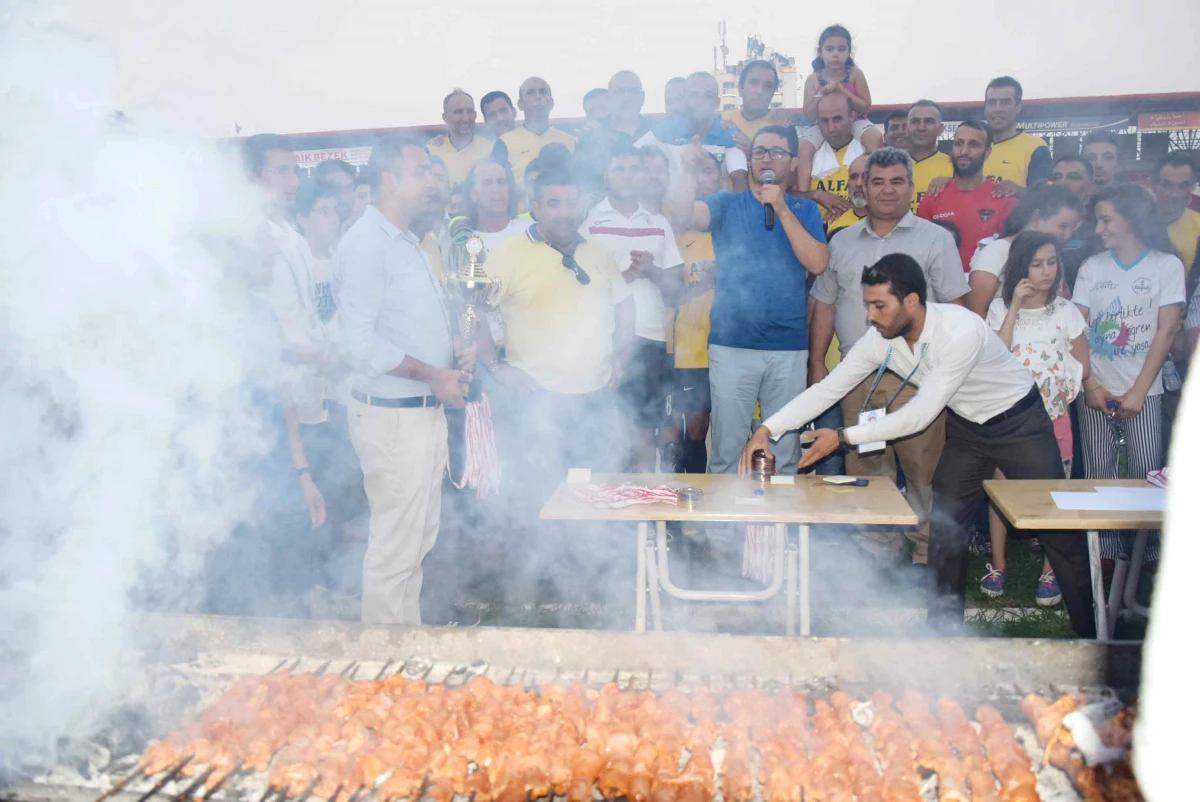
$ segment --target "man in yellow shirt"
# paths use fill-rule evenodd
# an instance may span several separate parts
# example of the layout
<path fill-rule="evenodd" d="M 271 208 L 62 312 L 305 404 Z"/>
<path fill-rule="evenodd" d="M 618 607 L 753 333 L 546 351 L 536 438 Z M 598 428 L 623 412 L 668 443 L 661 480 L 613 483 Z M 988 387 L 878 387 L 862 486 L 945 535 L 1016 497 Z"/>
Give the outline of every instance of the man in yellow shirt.
<path fill-rule="evenodd" d="M 511 166 L 515 181 L 522 186 L 525 169 L 547 143 L 560 143 L 573 153 L 576 145 L 576 138 L 551 126 L 549 120 L 550 114 L 554 106 L 554 101 L 550 87 L 544 79 L 530 76 L 520 87 L 517 104 L 524 115 L 523 123 L 512 130 L 500 136 L 495 143 L 492 156 L 494 160 Z"/>
<path fill-rule="evenodd" d="M 1196 184 L 1196 166 L 1189 156 L 1181 151 L 1175 151 L 1162 158 L 1156 166 L 1153 186 L 1160 218 L 1167 227 L 1169 238 L 1184 262 L 1185 270 L 1190 271 L 1196 262 L 1198 241 L 1200 237 L 1200 214 L 1189 207 Z"/>
<path fill-rule="evenodd" d="M 921 200 L 929 190 L 931 181 L 939 178 L 950 179 L 953 175 L 953 166 L 949 155 L 938 150 L 938 143 L 944 130 L 941 106 L 932 100 L 922 99 L 915 102 L 908 111 L 907 133 L 909 141 L 908 151 L 913 161 L 913 175 L 914 191 L 911 209 L 916 214 Z"/>
<path fill-rule="evenodd" d="M 840 93 L 831 93 L 820 98 L 817 105 L 818 126 L 824 139 L 824 145 L 814 159 L 813 173 L 809 192 L 800 194 L 818 203 L 823 208 L 825 220 L 837 219 L 853 208 L 848 197 L 848 165 L 846 158 L 852 146 L 862 149 L 853 138 L 853 117 L 848 97 Z M 837 164 L 837 169 L 819 175 L 818 160 L 826 146 L 833 151 Z"/>
<path fill-rule="evenodd" d="M 491 155 L 493 142 L 476 136 L 476 122 L 477 116 L 473 97 L 461 89 L 455 89 L 444 98 L 442 118 L 448 129 L 448 134 L 435 140 L 439 144 L 429 146 L 431 154 L 440 157 L 446 165 L 450 182 L 455 185 L 463 182 L 473 166 Z"/>
<path fill-rule="evenodd" d="M 606 247 L 580 236 L 579 187 L 566 169 L 553 167 L 540 171 L 532 188 L 532 210 L 537 222 L 525 233 L 500 244 L 484 264 L 490 275 L 501 281 L 497 305 L 504 326 L 506 355 L 502 362 L 482 326 L 480 351 L 485 364 L 507 395 L 516 452 L 504 455 L 523 464 L 508 474 L 531 484 L 531 501 L 540 504 L 570 467 L 613 468 L 622 457 L 618 406 L 615 391 L 625 372 L 633 339 L 635 313 L 631 290 Z"/>
<path fill-rule="evenodd" d="M 779 84 L 778 72 L 774 64 L 765 60 L 754 60 L 745 65 L 739 76 L 739 93 L 742 101 L 741 108 L 722 111 L 722 127 L 734 131 L 734 143 L 749 156 L 750 144 L 759 130 L 769 125 L 789 125 L 794 124 L 789 113 L 781 109 L 772 110 L 771 105 Z"/>
<path fill-rule="evenodd" d="M 864 219 L 867 214 L 867 200 L 864 179 L 865 166 L 869 154 L 863 154 L 850 163 L 848 170 L 848 199 L 852 205 L 852 209 L 827 225 L 827 240 L 837 231 L 857 223 Z"/>
<path fill-rule="evenodd" d="M 985 92 L 985 119 L 992 128 L 993 140 L 991 153 L 984 166 L 984 175 L 998 183 L 997 194 L 1002 191 L 1008 194 L 1019 194 L 1029 185 L 1049 178 L 1052 170 L 1052 161 L 1049 147 L 1043 139 L 1018 130 L 1017 124 L 1022 108 L 1023 91 L 1020 83 L 1009 75 L 993 79 L 987 86 Z"/>

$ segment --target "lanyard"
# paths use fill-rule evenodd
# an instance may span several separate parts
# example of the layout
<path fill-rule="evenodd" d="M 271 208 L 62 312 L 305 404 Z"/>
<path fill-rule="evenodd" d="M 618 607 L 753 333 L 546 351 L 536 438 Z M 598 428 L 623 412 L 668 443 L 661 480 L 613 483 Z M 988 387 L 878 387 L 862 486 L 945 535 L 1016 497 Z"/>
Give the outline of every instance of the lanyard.
<path fill-rule="evenodd" d="M 866 412 L 872 397 L 889 365 L 893 349 L 889 347 L 884 360 L 877 371 L 872 385 L 865 399 L 860 412 L 860 416 Z M 884 406 L 885 412 L 890 411 L 890 407 L 895 401 L 899 395 L 909 383 L 922 362 L 929 343 L 923 343 L 921 352 L 917 362 L 913 369 L 903 380 L 901 385 Z"/>

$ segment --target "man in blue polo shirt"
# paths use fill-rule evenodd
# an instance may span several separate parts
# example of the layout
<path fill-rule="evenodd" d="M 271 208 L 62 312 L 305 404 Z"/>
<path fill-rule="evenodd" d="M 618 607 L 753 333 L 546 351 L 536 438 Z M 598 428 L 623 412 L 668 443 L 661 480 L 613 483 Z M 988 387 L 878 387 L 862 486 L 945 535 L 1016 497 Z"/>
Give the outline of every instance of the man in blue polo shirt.
<path fill-rule="evenodd" d="M 686 116 L 678 118 L 668 118 L 636 141 L 635 146 L 654 145 L 660 147 L 669 157 L 672 188 L 677 184 L 683 172 L 682 155 L 698 136 L 702 148 L 713 155 L 734 192 L 739 192 L 748 189 L 747 164 L 744 152 L 738 148 L 733 138 L 734 131 L 723 128 L 718 110 L 720 103 L 719 87 L 714 75 L 698 71 L 687 78 L 685 86 Z"/>
<path fill-rule="evenodd" d="M 830 257 L 823 233 L 820 208 L 812 201 L 787 194 L 793 179 L 798 142 L 794 127 L 767 126 L 759 131 L 751 144 L 751 169 L 759 186 L 752 190 L 718 193 L 695 202 L 697 172 L 708 158 L 698 139 L 682 153 L 683 170 L 672 201 L 676 230 L 711 231 L 716 264 L 716 283 L 709 342 L 713 450 L 709 460 L 711 473 L 733 473 L 749 435 L 756 402 L 761 404 L 764 419 L 786 404 L 794 392 L 805 389 L 807 372 L 806 273 L 823 273 Z M 780 473 L 795 473 L 799 455 L 797 432 L 783 436 L 774 451 Z M 767 207 L 775 218 L 768 229 Z"/>

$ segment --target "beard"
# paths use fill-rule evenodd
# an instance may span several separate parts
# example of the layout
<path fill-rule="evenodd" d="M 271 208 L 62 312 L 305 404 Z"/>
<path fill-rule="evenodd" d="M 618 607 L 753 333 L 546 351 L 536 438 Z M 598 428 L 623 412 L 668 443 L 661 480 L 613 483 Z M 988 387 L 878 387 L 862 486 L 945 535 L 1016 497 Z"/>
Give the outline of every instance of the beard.
<path fill-rule="evenodd" d="M 957 158 L 953 159 L 953 172 L 956 177 L 971 177 L 979 174 L 982 170 L 986 159 L 982 155 L 978 159 L 970 160 L 966 167 L 960 166 L 960 160 L 965 161 L 964 157 Z"/>
<path fill-rule="evenodd" d="M 855 209 L 860 210 L 866 208 L 869 203 L 865 194 L 850 193 L 849 198 L 850 203 Z"/>

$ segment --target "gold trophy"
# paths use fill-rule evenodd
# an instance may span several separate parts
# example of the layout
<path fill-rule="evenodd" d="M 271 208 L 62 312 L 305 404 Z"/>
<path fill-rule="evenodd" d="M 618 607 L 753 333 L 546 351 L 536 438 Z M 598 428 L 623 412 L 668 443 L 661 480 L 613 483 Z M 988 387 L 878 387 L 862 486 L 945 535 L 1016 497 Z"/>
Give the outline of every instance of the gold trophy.
<path fill-rule="evenodd" d="M 499 281 L 488 276 L 483 267 L 482 255 L 485 249 L 483 239 L 473 233 L 465 241 L 462 248 L 466 258 L 452 252 L 452 265 L 446 276 L 452 298 L 463 308 L 459 317 L 460 335 L 465 344 L 473 341 L 486 309 L 494 306 L 501 286 Z"/>

